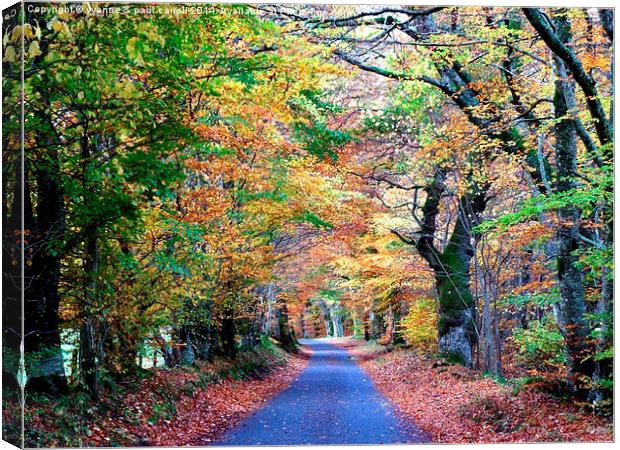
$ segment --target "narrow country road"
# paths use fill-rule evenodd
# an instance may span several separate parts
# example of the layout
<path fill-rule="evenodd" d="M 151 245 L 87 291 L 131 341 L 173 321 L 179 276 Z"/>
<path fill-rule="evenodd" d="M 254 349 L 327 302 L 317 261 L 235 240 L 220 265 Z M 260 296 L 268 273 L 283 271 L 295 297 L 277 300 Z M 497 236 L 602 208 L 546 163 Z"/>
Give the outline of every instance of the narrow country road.
<path fill-rule="evenodd" d="M 290 387 L 275 397 L 260 410 L 223 436 L 215 445 L 299 445 L 409 443 L 429 442 L 423 433 L 397 416 L 385 397 L 376 390 L 368 376 L 349 356 L 347 351 L 324 341 L 301 340 L 313 353 L 307 367 Z"/>

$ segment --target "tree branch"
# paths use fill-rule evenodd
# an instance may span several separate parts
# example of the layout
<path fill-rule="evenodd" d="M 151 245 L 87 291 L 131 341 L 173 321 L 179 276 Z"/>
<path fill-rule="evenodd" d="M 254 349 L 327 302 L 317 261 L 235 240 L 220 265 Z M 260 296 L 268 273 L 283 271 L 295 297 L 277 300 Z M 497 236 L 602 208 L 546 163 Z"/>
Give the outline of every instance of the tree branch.
<path fill-rule="evenodd" d="M 402 81 L 404 80 L 415 81 L 421 81 L 432 85 L 440 89 L 445 93 L 449 95 L 453 95 L 456 93 L 446 85 L 442 83 L 438 80 L 428 76 L 413 76 L 401 73 L 393 72 L 376 66 L 370 65 L 355 58 L 347 54 L 340 50 L 335 50 L 334 54 L 343 60 L 365 71 L 370 72 L 389 78 Z"/>
<path fill-rule="evenodd" d="M 355 58 L 339 50 L 335 50 L 334 54 L 340 58 L 340 59 L 365 71 L 370 72 L 389 78 L 397 80 L 415 80 L 415 77 L 412 77 L 406 74 L 394 72 L 375 66 L 370 65 Z"/>
<path fill-rule="evenodd" d="M 409 245 L 416 245 L 416 241 L 414 239 L 408 238 L 401 234 L 401 233 L 394 229 L 390 229 L 390 232 L 395 235 L 403 242 Z"/>
<path fill-rule="evenodd" d="M 584 92 L 589 111 L 595 121 L 595 128 L 600 141 L 603 145 L 613 141 L 613 132 L 602 105 L 599 98 L 595 80 L 587 73 L 582 64 L 573 51 L 562 42 L 540 9 L 536 8 L 522 8 L 526 17 L 552 52 L 560 58 L 566 65 L 573 75 L 576 81 Z"/>

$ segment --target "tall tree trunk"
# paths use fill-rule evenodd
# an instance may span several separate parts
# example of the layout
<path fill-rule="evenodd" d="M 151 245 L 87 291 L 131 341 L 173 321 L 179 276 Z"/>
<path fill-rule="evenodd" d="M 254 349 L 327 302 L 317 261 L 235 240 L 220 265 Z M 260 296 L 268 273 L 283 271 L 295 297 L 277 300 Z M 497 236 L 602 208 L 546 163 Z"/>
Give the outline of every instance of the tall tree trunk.
<path fill-rule="evenodd" d="M 453 356 L 462 361 L 465 365 L 472 366 L 473 360 L 472 352 L 477 340 L 475 322 L 475 303 L 470 288 L 470 264 L 474 254 L 476 236 L 471 233 L 472 227 L 479 223 L 481 214 L 486 206 L 486 189 L 475 186 L 470 189 L 471 193 L 465 193 L 458 199 L 456 223 L 446 246 L 441 253 L 433 244 L 436 228 L 436 219 L 439 209 L 439 200 L 443 191 L 443 174 L 438 170 L 432 182 L 427 188 L 427 198 L 423 207 L 423 216 L 421 236 L 417 241 L 405 240 L 405 242 L 414 243 L 420 254 L 429 264 L 434 273 L 438 300 L 438 345 L 442 353 Z"/>
<path fill-rule="evenodd" d="M 363 325 L 364 340 L 369 342 L 370 338 L 370 326 L 372 311 L 368 310 L 368 319 L 362 321 Z"/>
<path fill-rule="evenodd" d="M 344 337 L 343 314 L 342 309 L 339 304 L 335 303 L 330 308 L 330 313 L 332 324 L 333 333 L 333 337 Z"/>
<path fill-rule="evenodd" d="M 99 385 L 99 368 L 101 356 L 98 350 L 101 344 L 99 333 L 99 325 L 101 312 L 98 298 L 100 294 L 98 287 L 99 258 L 98 229 L 87 229 L 84 239 L 84 248 L 83 261 L 84 279 L 82 311 L 82 323 L 80 333 L 80 364 L 82 381 L 93 399 L 98 399 Z M 81 141 L 81 176 L 82 188 L 88 197 L 90 192 L 88 166 L 91 156 L 91 150 L 88 136 L 85 131 Z M 86 201 L 95 202 L 93 198 L 84 197 Z"/>
<path fill-rule="evenodd" d="M 359 317 L 357 311 L 355 311 L 354 310 L 352 319 L 353 325 L 352 324 L 353 336 L 354 338 L 358 338 L 362 336 L 363 330 L 364 325 L 362 321 Z"/>
<path fill-rule="evenodd" d="M 181 346 L 180 359 L 180 363 L 183 365 L 193 365 L 195 361 L 196 356 L 194 351 L 193 344 L 191 328 L 189 326 L 185 325 L 180 328 L 179 334 L 179 342 Z"/>
<path fill-rule="evenodd" d="M 370 339 L 376 340 L 382 337 L 386 330 L 384 318 L 383 314 L 375 311 L 372 309 L 375 305 L 373 303 L 373 307 L 369 310 L 370 334 Z"/>
<path fill-rule="evenodd" d="M 212 301 L 208 299 L 202 303 L 204 312 L 201 315 L 199 322 L 192 325 L 192 331 L 193 339 L 196 349 L 196 358 L 203 360 L 211 360 L 215 348 L 215 344 L 214 340 L 217 341 L 217 336 L 214 337 L 214 328 L 212 325 Z"/>
<path fill-rule="evenodd" d="M 160 334 L 156 334 L 154 337 L 155 342 L 157 343 L 162 353 L 166 367 L 170 368 L 176 366 L 177 362 L 174 356 L 173 351 L 168 342 Z"/>
<path fill-rule="evenodd" d="M 285 350 L 290 352 L 295 350 L 297 346 L 296 340 L 291 330 L 288 319 L 288 311 L 285 303 L 282 303 L 278 311 L 278 322 L 280 338 L 280 342 Z"/>
<path fill-rule="evenodd" d="M 22 294 L 22 249 L 23 239 L 22 198 L 23 181 L 20 149 L 10 148 L 14 145 L 18 146 L 20 136 L 9 136 L 7 140 L 3 135 L 3 156 L 2 160 L 3 184 L 2 208 L 3 216 L 2 244 L 3 256 L 2 283 L 2 333 L 3 387 L 10 388 L 5 391 L 6 398 L 12 401 L 19 401 L 19 393 L 20 389 L 18 377 L 22 339 L 22 319 L 23 315 Z M 7 120 L 3 115 L 3 123 L 7 125 Z"/>
<path fill-rule="evenodd" d="M 88 392 L 93 399 L 98 400 L 99 382 L 99 376 L 97 362 L 97 344 L 95 327 L 93 323 L 90 319 L 85 319 L 80 328 L 80 345 L 79 349 L 80 369 L 80 376 Z"/>
<path fill-rule="evenodd" d="M 280 338 L 279 334 L 280 332 L 277 313 L 277 295 L 276 288 L 272 282 L 260 288 L 264 293 L 263 297 L 266 303 L 267 309 L 263 322 L 262 331 L 269 336 L 279 340 Z"/>
<path fill-rule="evenodd" d="M 222 326 L 220 332 L 220 337 L 222 345 L 222 351 L 224 355 L 232 358 L 236 358 L 237 351 L 235 339 L 236 330 L 235 323 L 232 311 L 228 311 L 224 313 L 224 317 L 222 320 Z"/>
<path fill-rule="evenodd" d="M 495 308 L 492 304 L 494 299 L 493 290 L 491 285 L 494 281 L 486 267 L 482 268 L 476 261 L 476 270 L 483 301 L 482 312 L 480 319 L 481 328 L 479 338 L 479 346 L 482 350 L 482 357 L 484 369 L 497 376 L 501 375 L 500 339 L 497 324 L 497 312 Z"/>
<path fill-rule="evenodd" d="M 400 321 L 402 317 L 402 306 L 399 301 L 394 304 L 390 306 L 387 312 L 388 319 L 389 325 L 388 335 L 389 335 L 388 347 L 392 348 L 397 345 L 404 343 L 404 339 L 400 327 Z"/>
<path fill-rule="evenodd" d="M 556 233 L 558 244 L 557 265 L 560 300 L 555 309 L 558 324 L 564 336 L 569 358 L 569 367 L 576 389 L 582 393 L 584 388 L 578 379 L 583 375 L 592 376 L 594 368 L 591 351 L 586 341 L 589 333 L 589 328 L 585 319 L 586 307 L 583 284 L 583 274 L 577 265 L 578 257 L 575 253 L 579 247 L 578 237 L 581 213 L 576 207 L 566 206 L 558 212 L 561 220 Z M 557 192 L 568 192 L 577 187 L 574 175 L 577 169 L 577 135 L 574 122 L 569 115 L 574 103 L 574 86 L 563 60 L 559 56 L 554 56 L 556 75 L 554 105 L 557 122 L 555 126 L 556 143 L 557 177 Z M 566 16 L 560 14 L 556 22 L 556 32 L 563 44 L 569 43 L 571 39 L 569 22 Z"/>
<path fill-rule="evenodd" d="M 562 70 L 566 75 L 570 71 L 583 92 L 590 114 L 594 120 L 594 126 L 601 145 L 613 144 L 613 123 L 609 121 L 603 107 L 596 82 L 585 69 L 583 64 L 572 49 L 570 31 L 570 24 L 567 18 L 558 13 L 554 28 L 551 20 L 538 8 L 523 8 L 524 14 L 554 55 L 554 62 L 557 70 L 559 68 L 558 64 L 562 63 Z M 604 155 L 613 158 L 613 145 L 604 146 Z M 575 92 L 571 83 L 570 91 Z"/>
<path fill-rule="evenodd" d="M 596 351 L 598 355 L 610 349 L 613 345 L 613 302 L 614 296 L 613 269 L 603 267 L 601 277 L 601 293 L 595 311 L 599 318 L 599 329 L 596 341 Z M 596 359 L 593 377 L 594 385 L 588 399 L 595 404 L 603 406 L 613 398 L 613 388 L 603 386 L 603 381 L 609 381 L 613 376 L 613 356 Z M 612 49 L 614 42 L 613 36 L 614 32 L 614 9 L 599 9 L 598 13 L 603 27 L 610 42 Z M 595 230 L 595 239 L 602 247 L 613 248 L 613 220 L 611 220 L 606 230 Z M 614 124 L 614 89 L 613 78 L 615 63 L 615 57 L 612 51 L 611 72 L 611 84 L 609 114 L 610 123 Z M 601 223 L 598 212 L 595 216 L 595 221 Z"/>
<path fill-rule="evenodd" d="M 323 316 L 323 320 L 325 329 L 326 337 L 334 337 L 334 325 L 331 314 L 331 309 L 324 300 L 318 298 L 317 303 L 319 307 Z"/>
<path fill-rule="evenodd" d="M 22 164 L 24 157 L 21 132 L 23 99 L 21 61 L 11 62 L 3 62 L 2 91 L 2 212 L 2 300 L 2 405 L 3 411 L 14 410 L 14 414 L 3 414 L 2 439 L 18 447 L 25 448 L 22 415 L 15 412 L 24 410 L 26 398 L 21 383 L 21 374 L 23 327 L 24 260 L 22 251 L 24 243 L 24 223 L 22 214 L 24 179 Z M 2 31 L 3 36 L 17 28 L 21 23 L 22 12 L 26 9 L 22 3 L 3 10 Z"/>
<path fill-rule="evenodd" d="M 609 270 L 604 267 L 602 271 L 601 292 L 600 298 L 597 303 L 595 313 L 599 316 L 600 324 L 596 339 L 595 348 L 597 354 L 599 355 L 609 349 L 613 344 L 613 331 L 608 324 L 609 322 L 613 323 L 608 317 L 613 315 L 612 305 L 613 299 L 613 285 L 608 278 Z M 588 400 L 597 405 L 607 406 L 605 404 L 613 394 L 613 389 L 603 387 L 603 383 L 611 379 L 613 375 L 613 358 L 609 357 L 596 359 L 593 376 L 593 385 Z"/>
<path fill-rule="evenodd" d="M 324 320 L 324 322 L 326 337 L 333 337 L 334 335 L 333 328 L 333 324 L 331 320 Z"/>
<path fill-rule="evenodd" d="M 36 182 L 36 224 L 32 222 L 33 215 L 29 182 L 25 187 L 24 197 L 25 218 L 29 221 L 23 225 L 31 232 L 28 241 L 29 250 L 25 254 L 26 261 L 24 303 L 24 347 L 31 366 L 27 387 L 28 391 L 58 394 L 66 391 L 67 383 L 64 370 L 58 316 L 60 300 L 59 290 L 60 272 L 60 249 L 64 240 L 65 224 L 64 198 L 60 178 L 60 163 L 57 148 L 49 144 L 47 153 L 31 163 Z M 39 142 L 50 144 L 47 136 L 40 136 Z"/>
<path fill-rule="evenodd" d="M 474 301 L 470 288 L 470 263 L 473 256 L 473 250 L 469 231 L 463 219 L 465 211 L 460 209 L 454 230 L 445 249 L 439 256 L 439 266 L 435 271 L 436 286 L 438 295 L 439 311 L 438 330 L 439 348 L 442 353 L 455 356 L 463 361 L 465 365 L 472 366 L 472 350 L 476 342 L 475 323 L 475 310 Z"/>

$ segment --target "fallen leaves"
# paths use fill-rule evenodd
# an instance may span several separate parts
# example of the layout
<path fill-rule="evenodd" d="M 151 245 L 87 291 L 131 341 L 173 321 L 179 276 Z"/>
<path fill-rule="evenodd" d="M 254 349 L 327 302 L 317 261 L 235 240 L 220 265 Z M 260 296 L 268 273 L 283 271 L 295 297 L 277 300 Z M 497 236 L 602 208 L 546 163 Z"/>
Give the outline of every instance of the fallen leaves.
<path fill-rule="evenodd" d="M 289 355 L 278 349 L 271 351 L 260 349 L 256 352 L 242 353 L 235 362 L 221 358 L 211 363 L 201 363 L 195 368 L 156 369 L 149 378 L 120 381 L 113 390 L 105 393 L 96 407 L 88 407 L 88 402 L 81 401 L 78 392 L 62 401 L 68 409 L 63 411 L 57 402 L 29 402 L 26 407 L 26 426 L 29 431 L 26 443 L 28 447 L 54 447 L 169 446 L 207 445 L 233 426 L 258 409 L 267 401 L 289 385 L 301 372 L 307 363 L 308 355 L 304 353 Z"/>
<path fill-rule="evenodd" d="M 177 405 L 177 413 L 174 419 L 170 421 L 163 421 L 154 426 L 147 429 L 144 438 L 148 445 L 166 446 L 207 445 L 214 441 L 226 431 L 263 406 L 265 402 L 287 387 L 301 372 L 307 363 L 307 359 L 302 356 L 292 355 L 286 365 L 274 368 L 264 378 L 238 381 L 227 379 L 221 382 L 196 391 L 191 398 L 185 399 Z"/>
<path fill-rule="evenodd" d="M 436 360 L 405 350 L 386 353 L 378 346 L 372 350 L 358 342 L 340 342 L 357 356 L 379 390 L 407 417 L 416 425 L 432 436 L 434 442 L 457 443 L 526 442 L 609 442 L 613 440 L 612 426 L 602 418 L 581 410 L 571 402 L 562 402 L 534 389 L 523 389 L 514 393 L 509 386 L 502 385 L 476 371 L 457 365 L 440 365 Z"/>

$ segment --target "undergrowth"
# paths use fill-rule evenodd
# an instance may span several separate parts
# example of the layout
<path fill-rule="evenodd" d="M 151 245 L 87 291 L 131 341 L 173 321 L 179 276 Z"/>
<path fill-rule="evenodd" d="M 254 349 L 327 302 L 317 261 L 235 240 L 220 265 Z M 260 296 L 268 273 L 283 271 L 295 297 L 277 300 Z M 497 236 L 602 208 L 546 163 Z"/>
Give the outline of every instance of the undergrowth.
<path fill-rule="evenodd" d="M 110 446 L 145 445 L 137 436 L 143 419 L 150 425 L 172 420 L 176 415 L 178 402 L 184 398 L 193 396 L 196 391 L 226 380 L 238 381 L 264 377 L 272 368 L 286 364 L 286 352 L 267 340 L 255 348 L 239 353 L 236 359 L 218 358 L 211 362 L 198 361 L 195 366 L 153 370 L 137 374 L 129 381 L 125 380 L 122 384 L 108 381 L 98 402 L 93 402 L 85 392 L 75 389 L 65 396 L 54 398 L 43 396 L 32 396 L 28 398 L 25 413 L 25 447 L 68 447 L 87 446 L 94 427 L 105 417 L 119 418 L 125 426 L 108 431 Z"/>

